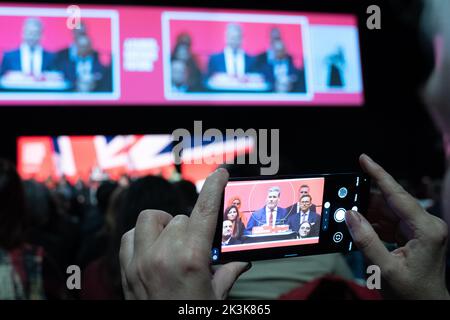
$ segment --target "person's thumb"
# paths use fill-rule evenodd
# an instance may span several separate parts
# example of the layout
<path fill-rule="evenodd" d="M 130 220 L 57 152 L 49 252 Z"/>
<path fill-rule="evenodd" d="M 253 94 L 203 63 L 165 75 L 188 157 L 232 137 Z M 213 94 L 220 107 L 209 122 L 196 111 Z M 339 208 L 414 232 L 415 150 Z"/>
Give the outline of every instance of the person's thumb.
<path fill-rule="evenodd" d="M 353 211 L 346 211 L 345 220 L 353 240 L 358 248 L 369 261 L 377 265 L 381 268 L 388 265 L 392 260 L 393 258 L 380 239 L 371 225 L 360 213 Z"/>
<path fill-rule="evenodd" d="M 234 283 L 241 274 L 245 272 L 251 268 L 251 263 L 245 262 L 232 262 L 222 266 L 214 272 L 213 281 L 213 287 L 215 295 L 218 299 L 225 299 L 228 295 L 228 293 L 231 289 Z"/>

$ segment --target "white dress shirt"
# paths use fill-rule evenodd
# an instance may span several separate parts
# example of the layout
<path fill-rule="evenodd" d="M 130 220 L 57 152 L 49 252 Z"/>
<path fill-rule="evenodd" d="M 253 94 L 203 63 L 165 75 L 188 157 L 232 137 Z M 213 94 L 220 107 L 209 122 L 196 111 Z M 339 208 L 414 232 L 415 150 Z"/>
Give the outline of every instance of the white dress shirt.
<path fill-rule="evenodd" d="M 288 64 L 286 60 L 281 60 L 283 61 L 277 61 L 273 62 L 274 69 L 273 70 L 275 79 L 282 79 L 288 76 L 289 74 L 289 68 Z"/>
<path fill-rule="evenodd" d="M 38 76 L 42 73 L 43 56 L 43 51 L 41 46 L 37 46 L 32 50 L 28 44 L 22 44 L 20 48 L 21 70 L 24 74 Z"/>
<path fill-rule="evenodd" d="M 222 246 L 228 245 L 232 237 L 231 236 L 224 242 L 222 239 Z"/>
<path fill-rule="evenodd" d="M 239 77 L 243 77 L 245 74 L 245 54 L 243 50 L 241 49 L 234 51 L 231 48 L 227 47 L 224 50 L 225 61 L 226 69 L 226 73 L 231 76 Z"/>
<path fill-rule="evenodd" d="M 91 56 L 88 57 L 83 59 L 82 58 L 78 58 L 76 64 L 76 70 L 78 79 L 90 79 L 92 78 L 93 60 Z"/>

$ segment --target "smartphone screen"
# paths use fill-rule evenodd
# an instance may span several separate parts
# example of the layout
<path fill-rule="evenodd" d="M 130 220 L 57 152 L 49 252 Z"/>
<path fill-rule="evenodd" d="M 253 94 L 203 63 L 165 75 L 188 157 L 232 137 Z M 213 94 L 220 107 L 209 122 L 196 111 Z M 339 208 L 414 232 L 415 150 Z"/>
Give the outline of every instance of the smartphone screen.
<path fill-rule="evenodd" d="M 262 260 L 348 251 L 353 250 L 353 243 L 345 222 L 345 211 L 354 210 L 364 215 L 367 209 L 370 182 L 368 176 L 361 173 L 340 173 L 302 176 L 239 178 L 230 179 L 225 188 L 211 255 L 213 263 L 223 263 L 231 261 L 245 261 Z"/>

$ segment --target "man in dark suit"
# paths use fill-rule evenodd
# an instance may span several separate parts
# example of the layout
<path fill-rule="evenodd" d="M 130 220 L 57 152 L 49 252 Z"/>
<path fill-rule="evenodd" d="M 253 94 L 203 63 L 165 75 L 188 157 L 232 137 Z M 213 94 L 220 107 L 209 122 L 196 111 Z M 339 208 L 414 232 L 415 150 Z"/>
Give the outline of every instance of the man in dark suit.
<path fill-rule="evenodd" d="M 286 47 L 283 41 L 280 39 L 271 41 L 271 48 L 265 53 L 258 56 L 256 68 L 259 72 L 265 75 L 267 81 L 271 83 L 273 91 L 281 93 L 286 92 L 305 92 L 306 90 L 304 70 L 296 68 L 293 62 L 292 56 L 288 54 Z"/>
<path fill-rule="evenodd" d="M 208 78 L 217 73 L 225 73 L 233 77 L 242 77 L 247 73 L 254 71 L 254 58 L 245 53 L 242 47 L 243 34 L 242 29 L 238 24 L 229 24 L 226 29 L 225 38 L 226 45 L 224 49 L 221 53 L 214 54 L 209 58 L 207 78 Z"/>
<path fill-rule="evenodd" d="M 0 68 L 0 76 L 1 76 L 10 71 L 18 71 L 28 75 L 31 75 L 37 77 L 44 71 L 50 70 L 53 64 L 54 54 L 51 53 L 44 50 L 40 44 L 42 36 L 43 28 L 41 21 L 36 18 L 29 18 L 25 20 L 22 31 L 22 42 L 20 48 L 7 52 L 5 52 L 2 60 L 2 64 Z"/>
<path fill-rule="evenodd" d="M 275 27 L 270 30 L 270 44 L 269 48 L 265 51 L 257 55 L 255 59 L 256 59 L 256 64 L 258 68 L 264 67 L 272 64 L 275 57 L 274 49 L 273 49 L 275 41 L 282 41 L 281 32 L 278 27 Z"/>
<path fill-rule="evenodd" d="M 232 238 L 233 229 L 233 225 L 232 221 L 228 220 L 224 220 L 223 222 L 222 241 L 222 246 L 232 245 L 241 244 L 241 241 L 233 237 Z"/>
<path fill-rule="evenodd" d="M 253 213 L 248 221 L 246 229 L 244 230 L 244 234 L 247 235 L 252 234 L 253 227 L 266 225 L 271 226 L 279 225 L 288 224 L 287 219 L 287 212 L 285 208 L 278 207 L 278 203 L 280 195 L 280 187 L 271 187 L 268 191 L 266 202 L 266 206 L 258 210 Z"/>
<path fill-rule="evenodd" d="M 310 236 L 318 236 L 320 229 L 320 222 L 321 216 L 311 209 L 312 203 L 312 199 L 311 195 L 301 195 L 298 203 L 296 203 L 286 209 L 288 213 L 288 223 L 292 231 L 298 232 L 300 225 L 304 222 L 309 222 L 311 226 Z"/>
<path fill-rule="evenodd" d="M 299 191 L 299 199 L 304 195 L 310 195 L 310 189 L 309 185 L 304 184 L 300 186 Z M 316 212 L 317 212 L 315 203 L 314 205 L 312 202 L 311 205 L 310 210 Z"/>
<path fill-rule="evenodd" d="M 198 92 L 202 91 L 200 84 L 190 81 L 192 79 L 191 75 L 189 71 L 189 67 L 185 61 L 181 60 L 171 60 L 171 91 L 175 93 Z"/>
<path fill-rule="evenodd" d="M 76 61 L 77 57 L 77 43 L 79 38 L 83 36 L 88 36 L 87 31 L 86 25 L 81 20 L 77 28 L 72 29 L 73 40 L 72 44 L 68 47 L 64 48 L 56 53 L 55 62 L 55 64 L 60 64 L 61 61 L 70 60 Z"/>
<path fill-rule="evenodd" d="M 81 92 L 104 91 L 111 91 L 110 84 L 111 80 L 106 68 L 100 63 L 97 53 L 93 50 L 91 41 L 89 37 L 85 35 L 81 35 L 76 38 L 76 45 L 75 56 L 68 55 L 68 50 L 66 55 L 59 55 L 55 63 L 55 68 L 59 71 L 63 72 L 65 79 L 71 83 L 72 90 Z"/>

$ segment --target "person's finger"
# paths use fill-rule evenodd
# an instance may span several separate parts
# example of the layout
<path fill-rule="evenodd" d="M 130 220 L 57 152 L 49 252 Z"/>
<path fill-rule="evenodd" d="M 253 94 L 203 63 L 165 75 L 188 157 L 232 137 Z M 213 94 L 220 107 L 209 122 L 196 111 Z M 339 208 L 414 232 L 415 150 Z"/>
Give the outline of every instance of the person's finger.
<path fill-rule="evenodd" d="M 345 220 L 353 240 L 358 248 L 368 260 L 382 268 L 387 268 L 392 267 L 393 259 L 389 252 L 383 244 L 369 222 L 360 214 L 354 211 L 346 211 Z"/>
<path fill-rule="evenodd" d="M 189 233 L 192 238 L 198 240 L 198 243 L 210 245 L 212 244 L 217 222 L 218 214 L 221 203 L 223 192 L 229 177 L 228 173 L 224 168 L 218 169 L 207 178 L 199 195 L 198 199 L 190 217 L 189 226 Z"/>
<path fill-rule="evenodd" d="M 163 211 L 157 210 L 145 210 L 140 213 L 136 223 L 134 238 L 134 250 L 137 256 L 145 256 L 148 248 L 152 246 L 163 230 L 169 223 L 173 217 L 169 214 Z"/>
<path fill-rule="evenodd" d="M 129 287 L 128 282 L 125 271 L 130 264 L 133 257 L 134 251 L 134 228 L 123 235 L 122 237 L 119 254 L 120 265 L 122 288 L 123 288 L 124 296 L 126 300 L 134 300 L 135 297 L 132 291 Z"/>
<path fill-rule="evenodd" d="M 121 246 L 119 253 L 119 257 L 121 269 L 121 277 L 122 287 L 124 294 L 125 299 L 130 300 L 142 299 L 146 299 L 147 295 L 146 289 L 140 279 L 136 269 L 134 267 L 134 261 L 136 253 L 134 249 L 135 247 L 135 243 L 136 229 L 133 229 L 128 232 L 122 237 Z"/>
<path fill-rule="evenodd" d="M 364 171 L 371 176 L 371 177 L 380 189 L 389 207 L 401 218 L 412 222 L 416 225 L 420 225 L 424 215 L 422 214 L 424 211 L 415 198 L 408 193 L 395 181 L 393 177 L 386 172 L 381 166 L 374 162 L 371 158 L 364 154 L 360 156 L 360 164 Z"/>
<path fill-rule="evenodd" d="M 162 231 L 158 240 L 164 243 L 173 243 L 174 236 L 180 238 L 186 234 L 186 230 L 189 224 L 189 216 L 182 214 L 180 214 L 173 217 L 170 222 L 163 231 Z M 188 244 L 184 243 L 182 244 L 185 246 Z"/>
<path fill-rule="evenodd" d="M 218 299 L 226 299 L 230 290 L 237 279 L 241 274 L 249 270 L 251 266 L 251 264 L 247 262 L 232 262 L 218 268 L 214 274 L 213 280 L 213 287 L 215 294 Z"/>

